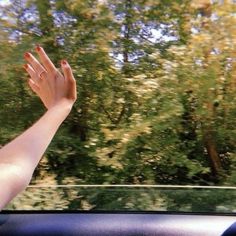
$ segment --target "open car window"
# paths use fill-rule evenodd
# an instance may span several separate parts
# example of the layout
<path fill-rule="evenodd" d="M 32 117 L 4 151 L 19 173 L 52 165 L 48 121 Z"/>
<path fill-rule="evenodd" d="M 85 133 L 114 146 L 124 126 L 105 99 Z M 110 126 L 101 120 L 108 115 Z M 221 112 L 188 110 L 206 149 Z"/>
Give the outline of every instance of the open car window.
<path fill-rule="evenodd" d="M 27 87 L 26 74 L 23 70 L 23 53 L 38 44 L 43 46 L 56 65 L 62 59 L 67 58 L 73 70 L 77 83 L 78 99 L 70 115 L 60 128 L 35 172 L 29 187 L 8 205 L 4 210 L 100 210 L 190 212 L 235 213 L 235 209 L 236 105 L 236 29 L 236 1 L 200 0 L 157 1 L 153 0 L 136 1 L 128 0 L 71 0 L 37 0 L 33 1 L 1 0 L 0 5 L 0 143 L 1 147 L 11 140 L 36 121 L 45 111 L 39 100 Z"/>
<path fill-rule="evenodd" d="M 52 210 L 91 211 L 130 212 L 164 212 L 186 213 L 219 214 L 232 214 L 236 212 L 235 203 L 235 187 L 217 187 L 195 186 L 145 185 L 82 185 L 40 186 L 31 185 L 10 204 L 8 205 L 7 210 L 27 210 L 34 211 L 45 210 L 47 211 Z"/>

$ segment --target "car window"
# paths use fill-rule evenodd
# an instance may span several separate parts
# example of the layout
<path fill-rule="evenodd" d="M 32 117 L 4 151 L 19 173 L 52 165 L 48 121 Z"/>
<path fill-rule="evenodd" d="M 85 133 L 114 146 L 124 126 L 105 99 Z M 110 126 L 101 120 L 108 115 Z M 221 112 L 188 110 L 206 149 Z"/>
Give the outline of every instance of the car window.
<path fill-rule="evenodd" d="M 236 42 L 235 15 L 236 5 L 235 1 L 185 0 L 168 1 L 144 0 L 140 1 L 126 0 L 85 0 L 81 1 L 53 0 L 0 0 L 0 7 L 0 145 L 4 145 L 36 121 L 45 110 L 39 100 L 30 90 L 27 85 L 27 76 L 22 67 L 24 63 L 23 53 L 38 45 L 43 46 L 58 68 L 61 60 L 66 58 L 72 67 L 77 83 L 78 99 L 70 115 L 60 128 L 35 172 L 29 187 L 5 208 L 8 209 L 51 209 L 90 210 L 94 209 L 111 210 L 146 210 L 224 212 L 234 212 L 235 177 L 236 103 L 236 63 L 235 58 Z"/>
<path fill-rule="evenodd" d="M 52 210 L 107 211 L 129 212 L 138 211 L 149 212 L 153 211 L 170 212 L 201 213 L 209 213 L 213 214 L 220 213 L 235 213 L 235 187 L 215 186 L 206 186 L 164 185 L 76 185 L 67 185 L 43 186 L 31 185 L 23 193 L 18 196 L 7 206 L 6 210 Z"/>

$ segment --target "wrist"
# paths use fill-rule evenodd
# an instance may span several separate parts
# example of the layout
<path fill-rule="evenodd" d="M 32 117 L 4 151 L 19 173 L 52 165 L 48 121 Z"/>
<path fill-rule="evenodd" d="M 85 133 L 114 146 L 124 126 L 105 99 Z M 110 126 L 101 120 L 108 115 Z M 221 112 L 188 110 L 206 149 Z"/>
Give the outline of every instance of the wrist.
<path fill-rule="evenodd" d="M 70 101 L 66 100 L 62 100 L 58 102 L 54 105 L 49 108 L 48 111 L 54 111 L 59 112 L 67 116 L 70 112 L 72 108 L 74 103 Z"/>

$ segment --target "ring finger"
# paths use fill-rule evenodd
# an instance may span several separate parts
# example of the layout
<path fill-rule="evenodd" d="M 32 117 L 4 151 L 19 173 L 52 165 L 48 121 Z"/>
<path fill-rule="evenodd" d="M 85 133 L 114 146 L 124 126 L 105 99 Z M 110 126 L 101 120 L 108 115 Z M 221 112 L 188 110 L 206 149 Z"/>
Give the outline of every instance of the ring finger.
<path fill-rule="evenodd" d="M 39 80 L 39 76 L 37 76 L 36 72 L 34 70 L 29 64 L 25 64 L 24 67 L 26 71 L 27 71 L 33 81 L 34 81 L 37 85 Z"/>
<path fill-rule="evenodd" d="M 24 55 L 24 57 L 30 64 L 32 68 L 35 72 L 37 76 L 41 76 L 39 75 L 43 73 L 42 72 L 46 71 L 45 69 L 38 61 L 33 55 L 27 52 Z"/>

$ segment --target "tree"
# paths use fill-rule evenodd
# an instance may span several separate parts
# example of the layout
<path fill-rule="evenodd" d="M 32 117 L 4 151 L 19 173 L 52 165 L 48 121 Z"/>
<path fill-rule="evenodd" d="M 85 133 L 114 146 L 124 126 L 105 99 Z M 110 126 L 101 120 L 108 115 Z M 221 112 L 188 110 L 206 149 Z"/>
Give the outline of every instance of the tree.
<path fill-rule="evenodd" d="M 64 124 L 45 155 L 46 164 L 42 163 L 37 170 L 33 183 L 37 183 L 47 167 L 58 183 L 77 183 L 180 184 L 201 184 L 208 185 L 226 183 L 234 183 L 233 179 L 235 167 L 235 85 L 235 3 L 229 1 L 221 2 L 179 0 L 175 1 L 164 0 L 160 1 L 149 0 L 135 1 L 131 0 L 105 1 L 96 0 L 50 1 L 46 0 L 36 1 L 11 1 L 10 5 L 1 8 L 0 36 L 1 76 L 0 104 L 1 122 L 5 121 L 5 127 L 0 130 L 0 139 L 2 144 L 16 135 L 36 119 L 44 109 L 28 90 L 23 79 L 15 80 L 21 72 L 23 52 L 38 43 L 42 45 L 56 64 L 59 60 L 69 56 L 68 60 L 74 70 L 78 86 L 78 100 L 70 116 Z"/>

